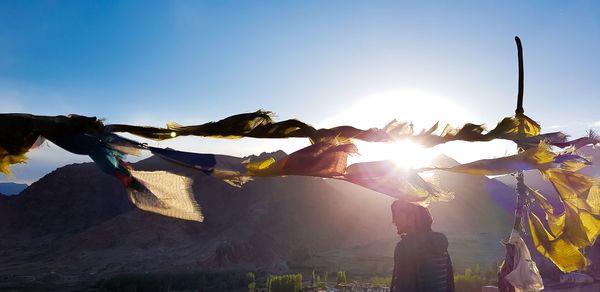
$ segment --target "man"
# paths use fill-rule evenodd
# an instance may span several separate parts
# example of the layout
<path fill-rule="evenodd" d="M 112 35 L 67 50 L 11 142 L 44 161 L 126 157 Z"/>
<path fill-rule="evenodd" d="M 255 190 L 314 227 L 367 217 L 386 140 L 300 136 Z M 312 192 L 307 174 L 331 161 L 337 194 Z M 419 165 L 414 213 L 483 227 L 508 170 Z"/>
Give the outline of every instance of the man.
<path fill-rule="evenodd" d="M 428 210 L 421 206 L 397 199 L 392 205 L 392 220 L 396 226 L 401 239 L 396 246 L 394 256 L 394 269 L 390 292 L 427 292 L 431 291 L 448 292 L 454 292 L 454 285 L 452 264 L 447 250 L 448 246 L 448 241 L 444 234 L 431 231 L 433 220 Z"/>

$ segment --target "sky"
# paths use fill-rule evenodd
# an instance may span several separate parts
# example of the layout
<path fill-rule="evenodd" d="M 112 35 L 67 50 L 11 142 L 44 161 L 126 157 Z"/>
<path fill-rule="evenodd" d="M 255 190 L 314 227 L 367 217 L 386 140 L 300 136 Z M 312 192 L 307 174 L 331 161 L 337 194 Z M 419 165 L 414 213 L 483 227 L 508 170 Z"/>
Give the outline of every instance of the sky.
<path fill-rule="evenodd" d="M 319 127 L 347 124 L 362 127 L 381 127 L 394 118 L 414 121 L 417 126 L 427 127 L 439 120 L 457 125 L 464 122 L 483 123 L 492 128 L 501 118 L 514 114 L 517 82 L 515 34 L 522 38 L 525 58 L 525 113 L 542 124 L 544 132 L 561 130 L 573 136 L 582 136 L 589 129 L 600 129 L 600 79 L 600 1 L 227 1 L 1 1 L 0 5 L 0 113 L 20 112 L 44 115 L 80 114 L 105 118 L 106 122 L 161 126 L 170 121 L 186 124 L 198 124 L 257 109 L 273 111 L 279 119 L 297 118 Z M 307 140 L 220 140 L 201 138 L 181 138 L 168 142 L 146 142 L 163 147 L 240 156 L 280 149 L 290 152 L 307 145 Z M 14 176 L 0 176 L 0 181 L 32 182 L 61 165 L 91 160 L 64 151 L 54 145 L 46 144 L 31 152 L 28 164 L 14 167 Z M 475 159 L 502 156 L 515 146 L 507 142 L 448 145 L 435 150 L 463 162 Z"/>

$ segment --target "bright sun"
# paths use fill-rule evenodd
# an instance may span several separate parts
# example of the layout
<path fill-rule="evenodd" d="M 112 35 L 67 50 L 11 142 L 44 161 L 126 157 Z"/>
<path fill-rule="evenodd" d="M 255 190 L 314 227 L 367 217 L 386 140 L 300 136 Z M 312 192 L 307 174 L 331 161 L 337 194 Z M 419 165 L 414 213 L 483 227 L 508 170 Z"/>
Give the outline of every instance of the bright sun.
<path fill-rule="evenodd" d="M 428 166 L 435 155 L 434 150 L 425 148 L 418 144 L 407 141 L 400 141 L 393 143 L 378 143 L 356 142 L 360 155 L 352 159 L 352 162 L 374 161 L 383 160 L 393 160 L 397 166 L 404 168 L 416 168 Z"/>
<path fill-rule="evenodd" d="M 445 98 L 438 94 L 413 90 L 411 91 L 390 91 L 372 95 L 362 99 L 336 115 L 318 125 L 320 127 L 329 127 L 344 124 L 348 124 L 365 129 L 373 127 L 382 127 L 395 118 L 399 120 L 412 122 L 417 133 L 422 129 L 430 127 L 439 121 L 442 128 L 448 123 L 455 125 L 459 125 L 474 118 L 469 112 L 453 103 L 450 98 Z M 360 155 L 350 159 L 349 163 L 383 160 L 394 160 L 399 167 L 408 168 L 416 168 L 428 166 L 432 159 L 441 153 L 439 149 L 425 148 L 418 144 L 408 141 L 400 141 L 393 143 L 368 143 L 356 141 Z"/>

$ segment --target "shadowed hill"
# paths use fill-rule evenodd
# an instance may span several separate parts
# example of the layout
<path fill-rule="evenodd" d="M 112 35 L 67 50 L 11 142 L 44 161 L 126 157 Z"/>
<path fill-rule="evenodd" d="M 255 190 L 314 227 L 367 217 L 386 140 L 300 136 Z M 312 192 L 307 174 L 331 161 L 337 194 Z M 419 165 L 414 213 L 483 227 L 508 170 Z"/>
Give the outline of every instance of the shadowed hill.
<path fill-rule="evenodd" d="M 4 222 L 13 231 L 6 236 L 21 236 L 25 238 L 44 236 L 60 237 L 62 234 L 80 231 L 127 211 L 132 209 L 125 192 L 118 181 L 103 173 L 92 163 L 68 165 L 57 169 L 31 185 L 12 200 L 11 205 L 16 215 Z"/>
<path fill-rule="evenodd" d="M 114 273 L 208 269 L 239 269 L 285 271 L 316 267 L 333 270 L 340 268 L 359 273 L 391 273 L 393 249 L 398 239 L 391 221 L 390 209 L 392 198 L 342 181 L 305 177 L 258 178 L 241 188 L 236 188 L 202 173 L 152 157 L 134 164 L 134 168 L 142 170 L 164 169 L 191 177 L 194 181 L 193 190 L 206 218 L 203 223 L 173 219 L 135 209 L 127 200 L 125 192 L 116 180 L 102 173 L 91 163 L 69 165 L 56 170 L 32 185 L 19 196 L 0 200 L 0 235 L 3 239 L 0 249 L 3 259 L 0 263 L 0 274 L 35 275 L 56 271 L 62 274 L 78 275 L 83 281 Z M 511 223 L 511 214 L 498 203 L 513 200 L 512 189 L 494 180 L 483 177 L 444 173 L 437 173 L 438 179 L 442 187 L 455 192 L 456 198 L 450 202 L 435 203 L 432 207 L 436 229 L 447 234 L 450 240 L 450 250 L 458 271 L 473 263 L 485 264 L 500 257 L 503 251 L 497 241 L 507 236 Z M 446 157 L 441 157 L 443 163 L 457 163 Z M 236 157 L 220 157 L 236 161 L 244 160 Z"/>

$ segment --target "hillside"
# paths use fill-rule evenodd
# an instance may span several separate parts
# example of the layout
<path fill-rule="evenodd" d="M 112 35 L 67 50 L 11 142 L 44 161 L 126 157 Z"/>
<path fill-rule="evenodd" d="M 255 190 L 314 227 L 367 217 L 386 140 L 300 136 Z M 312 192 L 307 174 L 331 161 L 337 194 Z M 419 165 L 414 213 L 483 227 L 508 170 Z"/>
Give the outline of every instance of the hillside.
<path fill-rule="evenodd" d="M 193 190 L 206 218 L 204 223 L 177 220 L 137 210 L 127 201 L 125 192 L 116 180 L 102 173 L 91 163 L 69 165 L 58 169 L 33 184 L 19 195 L 8 200 L 0 200 L 0 235 L 4 239 L 0 245 L 0 275 L 43 275 L 53 272 L 82 281 L 91 281 L 114 273 L 211 269 L 242 269 L 276 271 L 289 271 L 318 268 L 334 271 L 340 268 L 356 273 L 390 273 L 394 246 L 398 239 L 391 221 L 389 207 L 393 199 L 345 182 L 305 177 L 259 178 L 240 188 L 235 188 L 202 173 L 152 157 L 134 164 L 137 170 L 165 169 L 190 176 L 194 181 Z M 504 251 L 498 242 L 507 235 L 512 221 L 511 210 L 502 207 L 513 199 L 512 189 L 492 179 L 448 173 L 437 173 L 441 186 L 456 193 L 454 201 L 433 204 L 434 229 L 446 233 L 450 240 L 450 249 L 457 271 L 476 263 L 487 265 L 498 260 Z M 443 163 L 456 163 L 447 157 Z M 233 156 L 221 159 L 242 160 Z"/>

